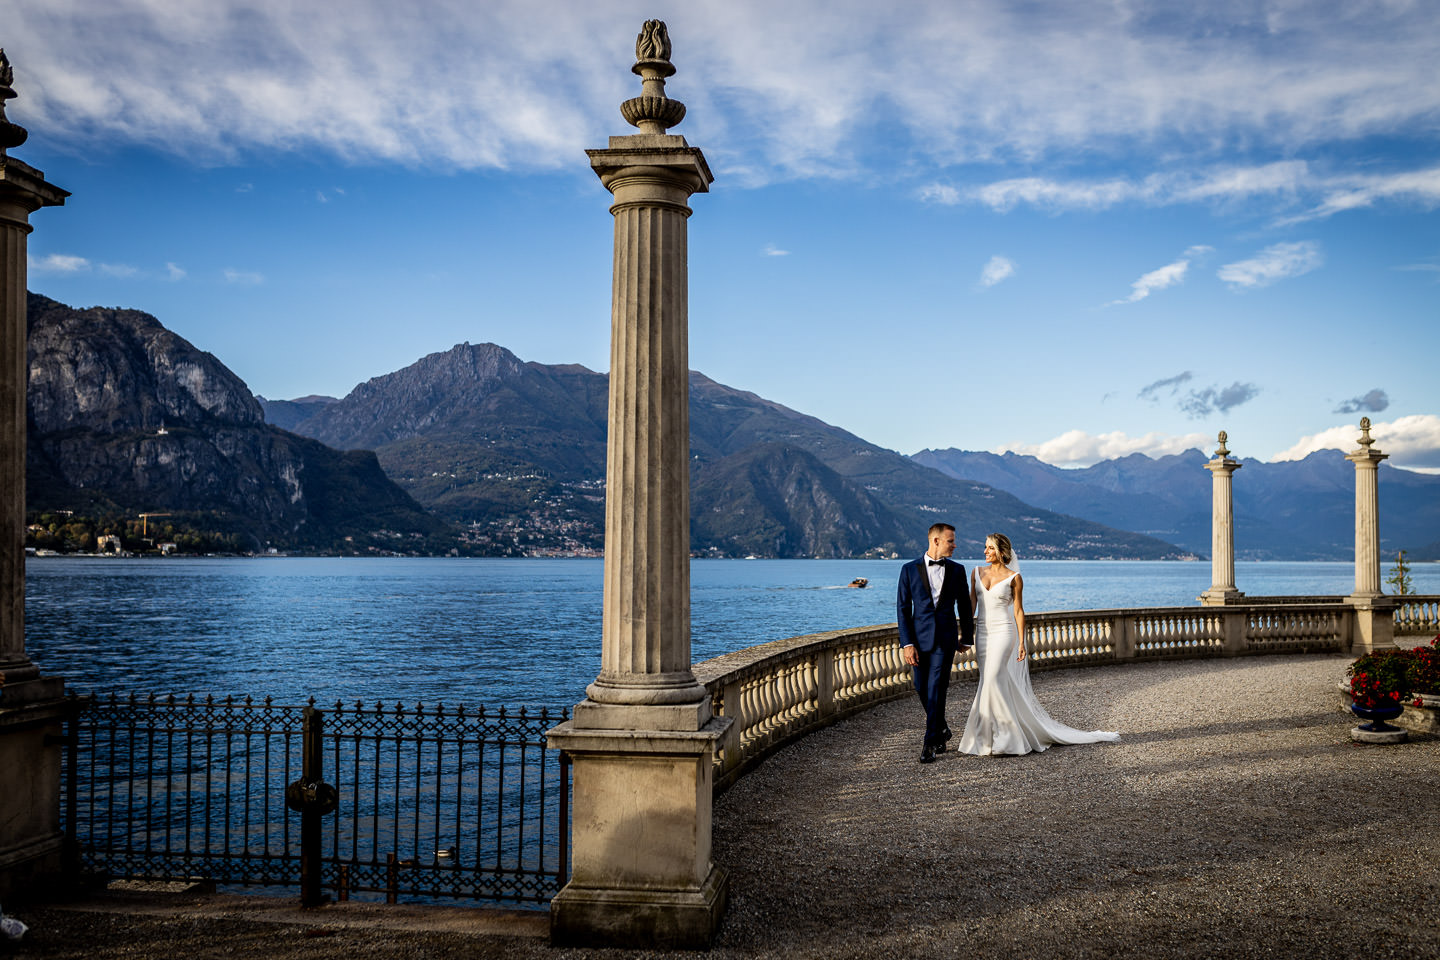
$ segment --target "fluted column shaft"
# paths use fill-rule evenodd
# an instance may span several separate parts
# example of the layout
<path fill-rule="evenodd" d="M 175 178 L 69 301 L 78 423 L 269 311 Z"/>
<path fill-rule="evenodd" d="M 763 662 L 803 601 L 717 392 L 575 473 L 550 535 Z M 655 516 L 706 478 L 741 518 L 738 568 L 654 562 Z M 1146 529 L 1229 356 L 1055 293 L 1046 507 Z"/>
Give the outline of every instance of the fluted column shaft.
<path fill-rule="evenodd" d="M 1346 456 L 1355 464 L 1356 472 L 1355 505 L 1355 580 L 1354 597 L 1374 597 L 1381 596 L 1380 559 L 1378 519 L 1378 464 L 1389 455 L 1363 450 Z"/>
<path fill-rule="evenodd" d="M 24 562 L 27 354 L 26 292 L 29 215 L 44 205 L 60 205 L 68 194 L 45 181 L 41 172 L 11 157 L 0 156 L 0 672 L 6 686 L 35 679 L 40 673 L 26 654 L 24 632 L 25 567 Z"/>
<path fill-rule="evenodd" d="M 1232 481 L 1233 471 L 1239 468 L 1239 464 L 1223 463 L 1209 466 L 1213 473 L 1212 497 L 1212 590 L 1235 590 Z"/>
<path fill-rule="evenodd" d="M 616 204 L 607 488 L 623 495 L 607 498 L 602 670 L 610 676 L 690 674 L 688 490 L 688 335 L 685 210 L 642 203 Z"/>
<path fill-rule="evenodd" d="M 590 151 L 592 165 L 613 196 L 614 248 L 604 584 L 601 671 L 586 693 L 594 704 L 648 706 L 695 704 L 706 698 L 691 669 L 689 552 L 688 285 L 688 197 L 711 182 L 701 154 L 677 136 L 638 135 L 612 138 L 610 149 Z M 705 721 L 698 713 L 686 726 Z"/>

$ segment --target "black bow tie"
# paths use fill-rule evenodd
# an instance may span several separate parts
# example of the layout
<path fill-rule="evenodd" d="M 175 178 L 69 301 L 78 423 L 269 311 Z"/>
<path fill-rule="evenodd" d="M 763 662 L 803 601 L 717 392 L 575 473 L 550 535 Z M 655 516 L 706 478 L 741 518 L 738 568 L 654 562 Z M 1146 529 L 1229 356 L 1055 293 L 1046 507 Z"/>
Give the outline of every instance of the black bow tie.
<path fill-rule="evenodd" d="M 929 559 L 927 557 L 927 564 L 931 566 L 943 566 L 945 561 L 943 559 L 939 560 Z"/>

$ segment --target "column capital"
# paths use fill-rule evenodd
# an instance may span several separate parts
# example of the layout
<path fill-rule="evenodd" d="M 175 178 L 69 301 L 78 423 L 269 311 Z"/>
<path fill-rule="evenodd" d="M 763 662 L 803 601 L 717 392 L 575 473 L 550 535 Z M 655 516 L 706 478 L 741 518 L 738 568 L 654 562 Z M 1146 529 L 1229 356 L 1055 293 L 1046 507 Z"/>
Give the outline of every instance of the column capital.
<path fill-rule="evenodd" d="M 1346 455 L 1346 459 L 1356 464 L 1357 469 L 1372 468 L 1377 467 L 1379 462 L 1390 457 L 1373 447 L 1375 440 L 1370 436 L 1371 420 L 1367 417 L 1363 417 L 1360 422 L 1361 435 L 1358 439 L 1359 447 Z"/>
<path fill-rule="evenodd" d="M 1213 458 L 1205 464 L 1206 469 L 1216 473 L 1220 472 L 1231 473 L 1241 468 L 1242 464 L 1229 456 L 1231 451 L 1227 448 L 1228 434 L 1223 430 L 1218 433 L 1218 445 Z"/>
<path fill-rule="evenodd" d="M 48 182 L 41 171 L 20 160 L 0 153 L 0 195 L 19 203 L 30 213 L 44 206 L 62 206 L 71 193 Z"/>
<path fill-rule="evenodd" d="M 677 135 L 640 135 L 609 137 L 609 148 L 586 150 L 592 168 L 608 190 L 614 193 L 623 180 L 633 177 L 649 178 L 684 188 L 687 195 L 707 191 L 714 178 L 700 149 L 689 146 L 684 137 Z"/>

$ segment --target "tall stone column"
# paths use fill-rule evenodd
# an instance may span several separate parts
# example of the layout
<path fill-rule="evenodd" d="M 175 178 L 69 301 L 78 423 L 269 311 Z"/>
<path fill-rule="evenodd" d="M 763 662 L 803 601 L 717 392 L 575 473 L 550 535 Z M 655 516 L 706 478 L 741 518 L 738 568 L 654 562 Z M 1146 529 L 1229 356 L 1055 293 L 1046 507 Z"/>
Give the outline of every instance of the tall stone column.
<path fill-rule="evenodd" d="M 690 195 L 707 190 L 712 178 L 702 152 L 666 130 L 684 118 L 684 104 L 665 96 L 665 79 L 674 74 L 666 25 L 652 19 L 637 38 L 635 72 L 642 80 L 642 96 L 624 102 L 620 112 L 640 133 L 610 138 L 608 149 L 587 151 L 592 167 L 613 196 L 614 258 L 601 671 L 569 721 L 549 732 L 550 745 L 565 750 L 573 762 L 572 879 L 552 902 L 552 941 L 558 944 L 664 947 L 708 947 L 726 900 L 726 875 L 710 863 L 712 774 L 716 742 L 732 721 L 712 716 L 709 696 L 691 670 L 689 587 L 688 272 L 687 227 Z"/>
<path fill-rule="evenodd" d="M 0 898 L 13 889 L 28 887 L 58 870 L 61 838 L 59 829 L 60 757 L 55 741 L 64 716 L 63 681 L 44 677 L 26 655 L 24 629 L 24 563 L 27 354 L 27 243 L 30 214 L 45 206 L 61 206 L 69 193 L 47 182 L 40 171 L 8 155 L 8 150 L 25 142 L 27 131 L 5 119 L 4 103 L 15 96 L 11 64 L 0 49 L 0 778 L 6 786 L 0 788 Z"/>
<path fill-rule="evenodd" d="M 1378 469 L 1380 462 L 1389 457 L 1373 447 L 1375 442 L 1370 435 L 1371 421 L 1365 416 L 1360 422 L 1359 447 L 1345 456 L 1355 465 L 1355 589 L 1347 601 L 1357 609 L 1353 647 L 1361 652 L 1394 647 L 1393 630 L 1394 601 L 1381 593 L 1378 511 Z"/>
<path fill-rule="evenodd" d="M 1229 457 L 1230 452 L 1226 447 L 1227 433 L 1221 430 L 1218 435 L 1218 447 L 1213 458 L 1204 465 L 1212 474 L 1212 586 L 1199 597 L 1202 605 L 1222 605 L 1239 600 L 1244 595 L 1236 588 L 1234 561 L 1234 532 L 1232 478 L 1235 471 L 1241 468 L 1240 462 Z"/>

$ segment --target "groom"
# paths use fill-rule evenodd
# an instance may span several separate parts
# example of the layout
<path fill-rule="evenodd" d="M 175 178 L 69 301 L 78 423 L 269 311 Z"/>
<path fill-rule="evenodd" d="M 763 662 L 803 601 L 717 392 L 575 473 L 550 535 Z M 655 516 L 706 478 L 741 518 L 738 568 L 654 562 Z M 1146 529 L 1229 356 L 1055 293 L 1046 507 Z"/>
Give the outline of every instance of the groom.
<path fill-rule="evenodd" d="M 929 529 L 929 546 L 925 556 L 902 566 L 897 593 L 897 615 L 902 658 L 913 669 L 914 683 L 926 713 L 927 723 L 920 763 L 934 762 L 936 752 L 943 752 L 952 735 L 944 716 L 951 669 L 959 647 L 973 645 L 975 632 L 973 605 L 964 566 L 949 559 L 955 548 L 955 527 L 939 522 Z"/>

